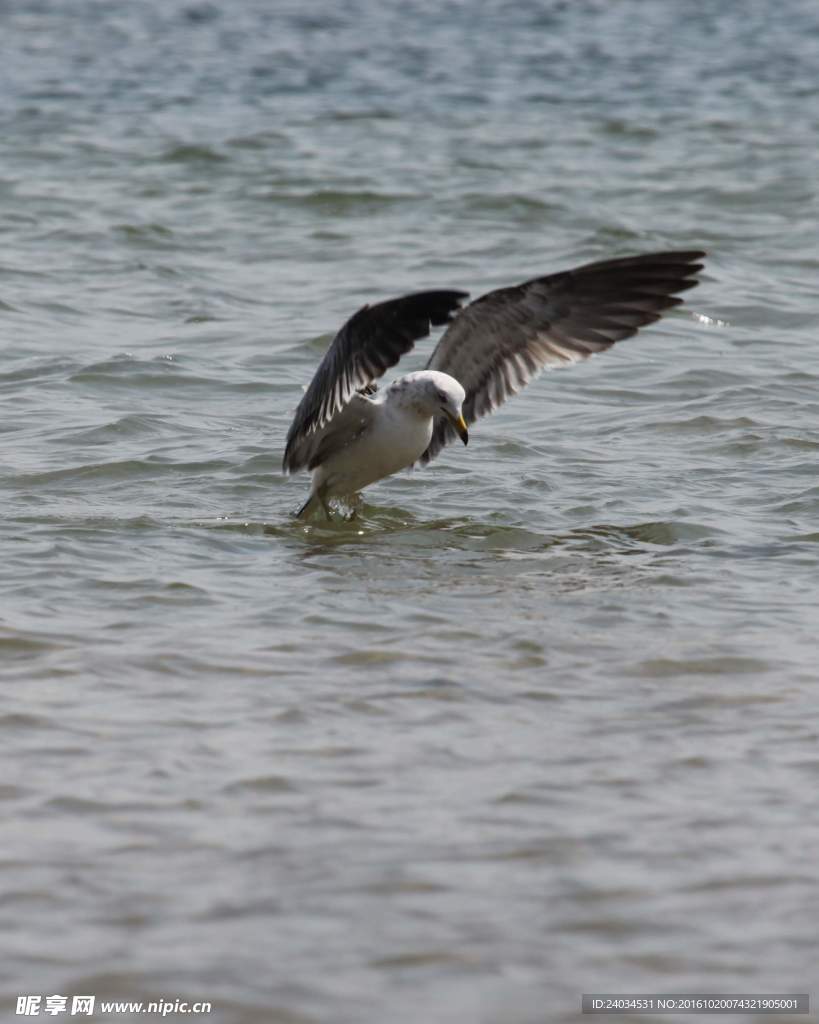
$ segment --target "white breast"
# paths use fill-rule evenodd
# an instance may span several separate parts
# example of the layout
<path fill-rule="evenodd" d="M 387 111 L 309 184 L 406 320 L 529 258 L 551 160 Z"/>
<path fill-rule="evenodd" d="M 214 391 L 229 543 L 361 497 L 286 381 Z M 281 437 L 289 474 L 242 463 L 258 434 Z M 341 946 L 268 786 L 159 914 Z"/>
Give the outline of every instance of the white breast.
<path fill-rule="evenodd" d="M 314 486 L 325 488 L 326 496 L 344 496 L 349 495 L 414 463 L 426 449 L 431 439 L 433 426 L 432 418 L 420 416 L 416 410 L 389 399 L 378 403 L 373 425 L 363 435 L 327 461 L 317 470 Z"/>

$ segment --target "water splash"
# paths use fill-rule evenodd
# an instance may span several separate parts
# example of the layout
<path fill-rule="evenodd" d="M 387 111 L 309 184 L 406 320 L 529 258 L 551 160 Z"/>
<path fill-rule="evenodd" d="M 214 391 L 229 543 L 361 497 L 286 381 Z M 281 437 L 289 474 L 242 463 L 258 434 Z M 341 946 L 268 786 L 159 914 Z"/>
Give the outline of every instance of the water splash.
<path fill-rule="evenodd" d="M 727 327 L 731 326 L 729 321 L 716 318 L 694 311 L 689 311 L 689 316 L 696 322 L 709 327 Z"/>

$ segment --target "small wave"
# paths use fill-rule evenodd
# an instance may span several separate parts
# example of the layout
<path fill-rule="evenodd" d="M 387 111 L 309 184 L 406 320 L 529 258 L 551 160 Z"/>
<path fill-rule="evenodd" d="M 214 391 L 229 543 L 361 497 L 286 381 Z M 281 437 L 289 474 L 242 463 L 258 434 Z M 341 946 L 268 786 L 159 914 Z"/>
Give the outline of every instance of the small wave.
<path fill-rule="evenodd" d="M 710 675 L 719 676 L 735 674 L 749 674 L 766 673 L 772 670 L 772 666 L 767 662 L 757 658 L 726 655 L 685 659 L 661 658 L 648 659 L 638 664 L 635 669 L 638 675 L 655 678 L 663 678 L 687 675 Z M 710 695 L 675 702 L 665 707 L 683 708 L 722 705 L 746 704 L 772 701 L 778 697 L 750 694 L 737 696 L 727 695 Z"/>
<path fill-rule="evenodd" d="M 186 463 L 170 461 L 160 461 L 157 457 L 146 459 L 128 459 L 94 463 L 37 473 L 22 474 L 16 478 L 17 485 L 31 486 L 48 485 L 57 482 L 84 482 L 90 480 L 118 480 L 132 478 L 154 478 L 158 476 L 166 476 L 192 471 L 211 474 L 229 467 L 230 463 L 224 460 L 206 460 L 199 463 Z"/>
<path fill-rule="evenodd" d="M 101 445 L 127 438 L 157 436 L 166 432 L 167 422 L 163 417 L 140 415 L 127 415 L 105 424 L 64 432 L 54 439 L 57 443 L 66 444 Z"/>
<path fill-rule="evenodd" d="M 225 162 L 229 157 L 210 146 L 187 144 L 176 145 L 165 151 L 160 156 L 160 160 L 169 163 L 190 163 L 213 162 Z"/>
<path fill-rule="evenodd" d="M 383 209 L 399 204 L 415 202 L 420 198 L 414 194 L 382 193 L 367 190 L 349 191 L 327 189 L 298 194 L 290 194 L 275 192 L 267 194 L 266 198 L 286 205 L 301 206 L 327 214 L 354 214 L 358 212 L 370 212 L 375 209 Z"/>
<path fill-rule="evenodd" d="M 141 248 L 157 248 L 166 249 L 177 246 L 173 230 L 164 225 L 158 223 L 136 224 L 124 223 L 113 225 L 111 230 L 122 238 L 128 243 Z"/>

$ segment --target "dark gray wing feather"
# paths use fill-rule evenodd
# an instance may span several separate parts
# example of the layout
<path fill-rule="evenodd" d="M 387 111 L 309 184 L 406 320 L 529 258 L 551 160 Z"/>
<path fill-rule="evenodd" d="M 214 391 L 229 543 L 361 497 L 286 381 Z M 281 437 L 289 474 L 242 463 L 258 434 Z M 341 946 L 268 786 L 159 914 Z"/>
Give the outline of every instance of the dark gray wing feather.
<path fill-rule="evenodd" d="M 468 293 L 457 291 L 429 291 L 409 295 L 370 306 L 364 306 L 347 321 L 331 343 L 295 413 L 288 435 L 283 464 L 284 472 L 293 472 L 307 464 L 296 454 L 301 442 L 312 433 L 321 429 L 348 404 L 355 394 L 370 385 L 412 348 L 416 340 L 429 335 L 431 327 L 449 323 L 454 312 Z"/>
<path fill-rule="evenodd" d="M 664 311 L 682 302 L 676 294 L 695 286 L 705 253 L 696 251 L 658 253 L 591 263 L 572 270 L 527 281 L 515 287 L 495 290 L 477 299 L 460 312 L 440 340 L 426 367 L 444 372 L 458 380 L 467 392 L 462 413 L 468 424 L 494 410 L 546 368 L 574 364 L 635 334 L 640 328 L 659 319 Z M 458 435 L 447 419 L 436 422 L 432 440 L 420 460 L 425 465 Z"/>
<path fill-rule="evenodd" d="M 363 435 L 372 424 L 375 404 L 362 392 L 356 394 L 331 420 L 312 432 L 298 436 L 288 450 L 288 472 L 295 472 L 305 469 L 311 471 L 333 455 Z M 373 384 L 367 387 L 376 390 Z"/>

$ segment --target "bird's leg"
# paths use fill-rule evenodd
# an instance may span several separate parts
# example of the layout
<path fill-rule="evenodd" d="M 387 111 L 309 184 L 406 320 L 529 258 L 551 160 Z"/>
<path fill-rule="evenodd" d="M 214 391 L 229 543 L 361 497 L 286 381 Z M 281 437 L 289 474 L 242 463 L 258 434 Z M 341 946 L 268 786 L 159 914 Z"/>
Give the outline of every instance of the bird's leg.
<path fill-rule="evenodd" d="M 309 519 L 316 508 L 316 503 L 320 504 L 324 512 L 327 521 L 332 521 L 332 515 L 326 497 L 326 487 L 312 490 L 307 500 L 294 516 L 299 519 Z"/>

